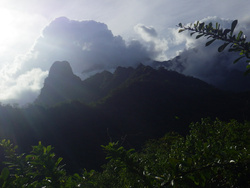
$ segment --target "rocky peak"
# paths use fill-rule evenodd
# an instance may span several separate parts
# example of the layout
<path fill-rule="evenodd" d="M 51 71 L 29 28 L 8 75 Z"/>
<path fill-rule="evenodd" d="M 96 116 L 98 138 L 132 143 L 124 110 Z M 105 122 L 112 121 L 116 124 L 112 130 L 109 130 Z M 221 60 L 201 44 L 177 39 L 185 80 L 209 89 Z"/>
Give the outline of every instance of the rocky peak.
<path fill-rule="evenodd" d="M 40 94 L 35 102 L 36 103 L 44 104 L 47 105 L 51 105 L 55 104 L 59 102 L 62 102 L 70 100 L 75 100 L 80 99 L 84 92 L 82 88 L 82 82 L 80 78 L 78 76 L 74 75 L 72 69 L 70 65 L 67 61 L 58 61 L 54 62 L 50 69 L 48 77 L 45 79 L 44 86 L 41 90 Z"/>
<path fill-rule="evenodd" d="M 50 69 L 48 77 L 50 78 L 54 78 L 63 77 L 65 78 L 74 76 L 72 69 L 70 65 L 67 61 L 57 61 L 53 63 Z"/>

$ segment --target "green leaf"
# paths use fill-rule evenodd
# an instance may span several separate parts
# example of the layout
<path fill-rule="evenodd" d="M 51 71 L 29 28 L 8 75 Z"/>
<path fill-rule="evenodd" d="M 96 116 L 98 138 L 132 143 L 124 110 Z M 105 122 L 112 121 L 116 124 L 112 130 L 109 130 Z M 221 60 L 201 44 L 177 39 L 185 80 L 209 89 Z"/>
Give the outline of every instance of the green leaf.
<path fill-rule="evenodd" d="M 6 167 L 2 170 L 1 174 L 1 178 L 4 180 L 8 180 L 7 179 L 10 173 L 8 168 Z"/>
<path fill-rule="evenodd" d="M 62 157 L 59 157 L 56 163 L 56 166 L 58 166 L 63 159 Z"/>
<path fill-rule="evenodd" d="M 216 39 L 213 39 L 211 40 L 206 43 L 206 46 L 208 46 L 213 43 Z"/>
<path fill-rule="evenodd" d="M 238 22 L 238 20 L 234 20 L 231 25 L 231 37 L 233 33 L 236 26 Z"/>
<path fill-rule="evenodd" d="M 243 33 L 244 32 L 240 31 L 237 36 L 237 39 L 238 41 L 241 37 Z"/>
<path fill-rule="evenodd" d="M 216 29 L 219 29 L 219 25 L 220 24 L 216 23 Z"/>
<path fill-rule="evenodd" d="M 52 149 L 51 145 L 47 146 L 47 152 L 49 153 Z"/>
<path fill-rule="evenodd" d="M 182 28 L 183 27 L 182 23 L 177 24 L 180 25 L 178 26 Z"/>
<path fill-rule="evenodd" d="M 185 29 L 181 29 L 177 32 L 180 33 L 182 32 L 185 31 Z"/>
<path fill-rule="evenodd" d="M 199 30 L 202 30 L 204 26 L 204 22 L 202 23 L 200 23 L 199 28 Z"/>
<path fill-rule="evenodd" d="M 245 57 L 243 56 L 240 57 L 235 60 L 234 61 L 233 63 L 235 64 L 236 63 L 241 59 Z"/>
<path fill-rule="evenodd" d="M 225 43 L 218 48 L 218 52 L 222 52 L 229 43 Z"/>

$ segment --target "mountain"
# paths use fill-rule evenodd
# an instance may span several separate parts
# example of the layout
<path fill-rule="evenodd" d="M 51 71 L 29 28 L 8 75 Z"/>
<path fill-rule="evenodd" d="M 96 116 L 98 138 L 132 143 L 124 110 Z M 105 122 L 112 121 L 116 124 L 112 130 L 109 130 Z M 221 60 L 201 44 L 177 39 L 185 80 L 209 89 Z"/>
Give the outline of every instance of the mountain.
<path fill-rule="evenodd" d="M 119 123 L 120 128 L 127 136 L 134 135 L 130 137 L 138 138 L 143 136 L 149 138 L 153 135 L 156 136 L 162 136 L 162 132 L 176 131 L 183 134 L 187 133 L 188 129 L 187 122 L 197 121 L 201 118 L 206 117 L 218 118 L 225 119 L 238 118 L 243 119 L 242 112 L 243 110 L 247 115 L 249 112 L 249 107 L 246 107 L 247 103 L 246 104 L 247 99 L 238 97 L 234 93 L 222 91 L 198 79 L 185 76 L 174 71 L 170 71 L 163 68 L 157 70 L 147 66 L 141 65 L 134 69 L 125 82 L 110 93 L 107 97 L 102 100 L 98 107 L 109 116 Z M 138 133 L 142 134 L 139 137 Z"/>
<path fill-rule="evenodd" d="M 242 111 L 246 114 L 249 112 L 246 106 L 247 97 L 242 98 L 231 92 L 222 91 L 207 83 L 198 79 L 180 74 L 180 73 L 162 68 L 157 69 L 141 64 L 136 68 L 131 68 L 119 67 L 112 73 L 105 71 L 96 74 L 83 81 L 72 73 L 69 63 L 61 63 L 56 62 L 52 67 L 39 97 L 36 104 L 56 105 L 59 100 L 60 103 L 64 102 L 77 100 L 85 104 L 94 104 L 96 110 L 106 118 L 116 122 L 112 125 L 104 125 L 110 127 L 110 131 L 114 131 L 114 137 L 119 138 L 125 135 L 136 135 L 138 143 L 133 145 L 140 145 L 141 141 L 147 138 L 162 136 L 162 132 L 175 131 L 185 134 L 188 130 L 187 124 L 193 121 L 198 121 L 203 117 L 218 117 L 224 120 L 231 118 L 242 119 Z M 43 103 L 43 99 L 47 97 L 54 100 L 50 100 L 50 103 Z M 60 95 L 68 97 L 61 98 L 52 91 L 61 91 Z M 134 136 L 130 138 L 135 141 Z M 58 71 L 53 70 L 58 67 Z M 66 90 L 71 87 L 71 91 Z M 68 70 L 62 71 L 63 68 Z M 69 78 L 65 78 L 68 74 Z M 137 135 L 141 133 L 141 137 Z"/>
<path fill-rule="evenodd" d="M 75 100 L 80 99 L 81 99 L 83 94 L 84 94 L 84 90 L 82 87 L 82 82 L 80 78 L 73 74 L 70 64 L 66 61 L 61 61 L 63 62 L 56 61 L 58 62 L 54 62 L 49 71 L 49 76 L 45 79 L 44 86 L 41 90 L 41 92 L 37 99 L 36 99 L 35 103 L 39 104 L 48 105 L 56 104 L 61 102 L 70 100 L 75 99 Z"/>
<path fill-rule="evenodd" d="M 153 83 L 163 81 L 165 78 L 163 85 L 171 87 L 171 83 L 175 85 L 175 89 L 180 87 L 192 89 L 189 91 L 193 91 L 195 85 L 197 85 L 196 89 L 200 90 L 204 87 L 214 88 L 213 87 L 197 79 L 190 77 L 185 76 L 173 71 L 169 71 L 162 68 L 158 70 L 152 68 L 152 67 L 141 64 L 135 69 L 131 67 L 126 68 L 124 67 L 118 67 L 113 74 L 107 71 L 104 71 L 88 78 L 83 81 L 73 73 L 69 63 L 65 61 L 61 62 L 57 61 L 51 66 L 48 77 L 45 79 L 44 86 L 41 90 L 41 92 L 35 102 L 36 104 L 40 104 L 48 106 L 54 105 L 58 103 L 76 100 L 86 103 L 96 102 L 106 97 L 116 90 L 120 88 L 125 87 L 126 88 L 129 84 L 137 82 L 144 82 L 149 85 Z"/>
<path fill-rule="evenodd" d="M 0 105 L 0 138 L 12 139 L 18 146 L 21 152 L 29 151 L 31 145 L 36 145 L 40 140 L 45 145 L 52 145 L 55 149 L 56 154 L 63 157 L 68 169 L 73 172 L 77 171 L 81 168 L 94 169 L 100 169 L 100 166 L 105 163 L 105 156 L 100 145 L 104 145 L 111 141 L 114 142 L 118 141 L 125 147 L 140 149 L 147 140 L 160 137 L 169 132 L 175 131 L 181 134 L 186 134 L 189 130 L 188 126 L 191 122 L 195 122 L 205 117 L 210 117 L 214 119 L 217 117 L 223 120 L 235 119 L 243 121 L 250 117 L 249 93 L 236 93 L 222 91 L 198 79 L 180 74 L 174 71 L 170 71 L 163 68 L 155 69 L 151 67 L 140 64 L 137 68 L 126 67 L 119 67 L 112 73 L 105 71 L 92 76 L 83 81 L 73 74 L 69 62 L 55 62 L 52 66 L 39 96 L 35 104 L 20 109 L 15 107 Z"/>
<path fill-rule="evenodd" d="M 45 79 L 44 86 L 41 90 L 40 94 L 34 103 L 46 106 L 52 106 L 64 102 L 68 102 L 74 100 L 78 100 L 87 103 L 95 102 L 104 97 L 112 90 L 116 88 L 128 78 L 130 74 L 133 70 L 132 68 L 126 68 L 118 67 L 114 74 L 107 71 L 104 71 L 93 76 L 83 81 L 82 82 L 80 78 L 73 74 L 70 64 L 66 61 L 58 62 L 54 62 L 50 69 L 48 77 Z"/>
<path fill-rule="evenodd" d="M 227 91 L 239 92 L 250 91 L 250 75 L 244 75 L 244 71 L 246 70 L 246 63 L 242 62 L 236 63 L 238 64 L 233 64 L 233 61 L 239 57 L 225 52 L 217 53 L 212 56 L 208 58 L 201 58 L 200 55 L 201 54 L 205 55 L 196 48 L 193 49 L 187 50 L 181 53 L 177 56 L 170 60 L 161 62 L 155 61 L 151 62 L 151 66 L 155 68 L 164 67 L 169 70 L 173 70 L 185 75 L 191 76 L 197 78 L 218 88 Z"/>

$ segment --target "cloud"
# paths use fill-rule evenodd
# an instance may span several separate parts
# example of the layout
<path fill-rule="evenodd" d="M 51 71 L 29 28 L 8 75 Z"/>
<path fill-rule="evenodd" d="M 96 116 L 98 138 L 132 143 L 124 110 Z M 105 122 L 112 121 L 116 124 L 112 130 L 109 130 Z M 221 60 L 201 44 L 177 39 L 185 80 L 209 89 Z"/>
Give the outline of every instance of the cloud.
<path fill-rule="evenodd" d="M 151 26 L 146 26 L 141 24 L 137 24 L 134 29 L 135 29 L 136 32 L 141 35 L 141 36 L 144 40 L 148 42 L 151 41 L 151 40 L 156 38 L 158 34 L 157 33 L 155 29 Z"/>
<path fill-rule="evenodd" d="M 43 34 L 36 42 L 30 54 L 29 58 L 24 62 L 23 67 L 37 67 L 43 70 L 48 70 L 52 63 L 57 60 L 65 60 L 71 63 L 73 71 L 77 74 L 81 74 L 81 72 L 86 72 L 98 69 L 99 68 L 100 70 L 113 68 L 119 65 L 124 66 L 130 66 L 136 63 L 138 63 L 154 54 L 150 52 L 141 44 L 133 41 L 127 44 L 124 41 L 121 36 L 114 36 L 105 24 L 90 20 L 88 21 L 82 21 L 70 20 L 64 17 L 61 17 L 56 19 L 52 22 L 44 29 Z"/>
<path fill-rule="evenodd" d="M 134 31 L 140 36 L 140 40 L 134 40 L 126 41 L 120 36 L 115 36 L 106 24 L 90 20 L 81 21 L 71 20 L 65 17 L 61 17 L 54 20 L 48 25 L 44 29 L 41 36 L 37 39 L 30 51 L 24 55 L 16 57 L 15 61 L 11 64 L 0 66 L 0 88 L 2 92 L 0 95 L 0 101 L 23 104 L 31 102 L 37 97 L 43 85 L 44 80 L 48 73 L 48 71 L 54 61 L 66 61 L 70 62 L 73 72 L 82 78 L 82 79 L 91 74 L 104 70 L 113 70 L 118 66 L 135 66 L 142 62 L 146 62 L 150 65 L 149 59 L 154 60 L 166 60 L 179 54 L 178 60 L 173 60 L 172 64 L 169 68 L 201 79 L 210 83 L 223 83 L 226 77 L 234 70 L 244 70 L 244 64 L 240 63 L 235 65 L 231 63 L 236 55 L 228 55 L 228 53 L 217 53 L 217 47 L 222 43 L 216 42 L 209 47 L 204 46 L 206 39 L 201 39 L 197 40 L 190 36 L 188 32 L 178 33 L 178 28 L 171 28 L 167 30 L 166 35 L 162 35 L 152 26 L 147 26 L 142 24 L 138 24 L 134 27 Z M 220 22 L 226 26 L 229 26 L 232 20 L 227 20 L 214 17 L 204 18 L 204 21 Z M 249 31 L 249 22 L 246 18 L 244 23 L 239 25 L 236 30 L 241 29 L 245 31 Z M 177 68 L 181 65 L 181 69 Z"/>
<path fill-rule="evenodd" d="M 125 43 L 121 36 L 114 36 L 108 28 L 106 24 L 90 20 L 82 21 L 70 20 L 65 17 L 61 17 L 54 20 L 48 25 L 44 29 L 41 36 L 38 38 L 30 51 L 24 55 L 19 56 L 15 59 L 14 63 L 1 70 L 5 77 L 2 81 L 1 85 L 2 89 L 6 90 L 5 94 L 0 95 L 0 101 L 16 101 L 20 100 L 22 104 L 26 102 L 30 99 L 30 103 L 39 94 L 39 90 L 43 85 L 43 81 L 48 72 L 47 72 L 51 66 L 55 61 L 67 61 L 71 64 L 73 72 L 82 78 L 86 78 L 86 76 L 103 70 L 112 70 L 119 66 L 134 66 L 158 55 L 158 52 L 147 49 L 141 42 L 135 40 Z M 22 98 L 25 96 L 30 96 L 32 97 Z"/>
<path fill-rule="evenodd" d="M 179 57 L 172 60 L 171 64 L 168 68 L 178 71 L 186 75 L 193 76 L 216 86 L 219 87 L 231 90 L 246 90 L 248 85 L 250 81 L 248 77 L 244 77 L 240 71 L 244 71 L 246 66 L 244 60 L 237 63 L 238 64 L 233 64 L 233 61 L 238 57 L 238 53 L 233 53 L 227 52 L 227 47 L 223 53 L 218 52 L 218 47 L 224 43 L 221 41 L 216 41 L 208 47 L 205 47 L 205 44 L 208 40 L 204 38 L 195 39 L 195 35 L 190 36 L 190 32 L 186 31 L 178 34 L 178 28 L 170 30 L 172 33 L 172 40 L 170 44 L 171 49 L 171 45 L 178 46 L 185 46 L 184 50 L 179 51 Z M 226 19 L 222 19 L 217 17 L 208 17 L 199 21 L 207 24 L 211 21 L 214 25 L 217 21 L 221 26 L 223 28 L 231 28 L 231 24 L 233 20 Z M 243 22 L 238 25 L 235 30 L 236 33 L 241 30 L 245 33 L 248 33 L 250 27 L 246 27 L 247 25 Z M 229 85 L 228 80 L 232 80 L 232 76 L 238 74 Z M 236 85 L 243 85 L 243 81 L 246 84 L 240 88 Z M 229 86 L 224 86 L 226 82 Z M 180 70 L 179 67 L 183 67 Z"/>
<path fill-rule="evenodd" d="M 168 49 L 168 43 L 166 39 L 158 36 L 158 35 L 155 29 L 151 26 L 146 26 L 142 24 L 137 24 L 134 28 L 135 32 L 142 38 L 145 46 L 147 46 L 148 50 L 155 53 L 154 58 L 155 60 L 159 60 L 159 61 L 167 59 L 166 52 Z"/>
<path fill-rule="evenodd" d="M 40 89 L 43 84 L 43 81 L 48 74 L 48 72 L 47 71 L 43 71 L 40 69 L 33 69 L 24 73 L 19 76 L 14 76 L 15 70 L 11 69 L 8 69 L 8 65 L 7 67 L 1 69 L 0 74 L 0 90 L 5 92 L 0 93 L 0 98 L 1 102 L 6 103 L 18 103 L 22 105 L 32 102 L 37 96 L 40 92 Z"/>

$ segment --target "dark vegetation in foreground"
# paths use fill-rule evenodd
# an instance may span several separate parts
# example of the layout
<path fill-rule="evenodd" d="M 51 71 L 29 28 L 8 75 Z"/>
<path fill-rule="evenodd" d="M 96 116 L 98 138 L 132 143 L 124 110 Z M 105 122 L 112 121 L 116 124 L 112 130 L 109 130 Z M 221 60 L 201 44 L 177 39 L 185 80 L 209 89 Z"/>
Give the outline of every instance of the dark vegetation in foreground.
<path fill-rule="evenodd" d="M 6 159 L 5 166 L 2 171 L 0 177 L 0 183 L 1 187 L 248 187 L 250 183 L 249 177 L 250 173 L 250 126 L 249 122 L 241 124 L 234 120 L 227 122 L 223 122 L 217 119 L 214 122 L 209 119 L 202 119 L 200 123 L 192 123 L 190 126 L 190 132 L 186 136 L 182 136 L 176 133 L 169 133 L 159 139 L 151 140 L 146 143 L 141 151 L 137 151 L 132 149 L 127 150 L 118 143 L 110 142 L 107 146 L 102 146 L 106 154 L 108 162 L 102 167 L 102 171 L 90 171 L 84 170 L 80 173 L 69 174 L 64 168 L 62 158 L 57 157 L 53 152 L 53 148 L 50 146 L 45 147 L 40 143 L 32 148 L 32 151 L 27 154 L 16 154 L 17 147 L 12 144 L 9 140 L 2 140 L 0 145 L 4 148 Z"/>

